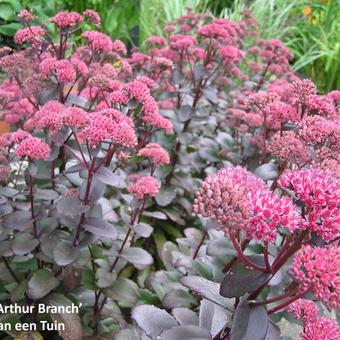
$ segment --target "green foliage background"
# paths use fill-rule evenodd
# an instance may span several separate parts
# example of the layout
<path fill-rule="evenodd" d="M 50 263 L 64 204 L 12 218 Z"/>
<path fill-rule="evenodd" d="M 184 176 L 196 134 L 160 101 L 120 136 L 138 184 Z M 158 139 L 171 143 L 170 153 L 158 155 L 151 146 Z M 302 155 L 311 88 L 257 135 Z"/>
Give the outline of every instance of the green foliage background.
<path fill-rule="evenodd" d="M 149 35 L 162 35 L 165 23 L 182 15 L 186 12 L 187 7 L 191 7 L 197 12 L 210 12 L 217 16 L 237 19 L 244 9 L 251 10 L 259 25 L 260 36 L 264 38 L 275 38 L 282 39 L 295 55 L 293 69 L 316 82 L 321 91 L 325 92 L 340 88 L 340 43 L 339 39 L 340 33 L 340 1 L 335 0 L 221 0 L 80 0 L 0 0 L 0 25 L 1 45 L 12 45 L 11 38 L 21 25 L 16 18 L 16 14 L 23 8 L 30 8 L 43 20 L 48 22 L 48 18 L 61 9 L 81 12 L 87 8 L 93 9 L 99 12 L 102 18 L 102 30 L 114 38 L 123 40 L 131 47 L 138 46 L 143 49 L 143 42 Z M 311 13 L 306 16 L 306 11 Z"/>

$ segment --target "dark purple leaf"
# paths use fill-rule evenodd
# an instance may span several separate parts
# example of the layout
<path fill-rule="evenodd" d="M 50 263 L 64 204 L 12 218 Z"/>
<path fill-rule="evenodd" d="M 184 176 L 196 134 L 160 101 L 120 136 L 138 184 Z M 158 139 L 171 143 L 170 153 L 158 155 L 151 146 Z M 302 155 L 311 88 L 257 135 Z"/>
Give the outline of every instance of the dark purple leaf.
<path fill-rule="evenodd" d="M 157 211 L 152 212 L 144 211 L 143 214 L 145 216 L 151 217 L 162 220 L 167 220 L 167 216 L 164 213 Z"/>
<path fill-rule="evenodd" d="M 105 167 L 101 167 L 95 174 L 95 177 L 101 182 L 110 186 L 118 188 L 125 188 L 126 184 L 124 180 L 121 176 L 115 174 L 109 169 Z"/>
<path fill-rule="evenodd" d="M 75 261 L 79 254 L 79 248 L 75 247 L 71 242 L 65 240 L 61 240 L 56 246 L 53 251 L 53 256 L 55 263 L 59 265 L 60 266 L 66 266 L 70 264 Z"/>
<path fill-rule="evenodd" d="M 269 322 L 268 327 L 267 333 L 265 339 L 266 340 L 279 340 L 281 339 L 280 328 L 276 325 L 271 322 Z"/>
<path fill-rule="evenodd" d="M 128 109 L 133 110 L 137 108 L 140 104 L 137 100 L 133 99 L 129 100 L 129 101 L 127 105 Z"/>
<path fill-rule="evenodd" d="M 116 229 L 113 225 L 106 221 L 102 219 L 94 218 L 88 218 L 82 226 L 82 228 L 91 233 L 97 236 L 103 237 L 110 238 L 114 240 L 118 238 L 118 233 Z"/>
<path fill-rule="evenodd" d="M 242 300 L 239 304 L 236 310 L 234 315 L 233 320 L 231 331 L 231 340 L 264 340 L 266 337 L 269 322 L 267 312 L 263 306 L 255 306 L 251 307 L 247 300 Z"/>
<path fill-rule="evenodd" d="M 202 91 L 205 97 L 214 104 L 216 104 L 220 101 L 219 100 L 217 96 L 217 92 L 216 89 L 210 87 L 210 88 L 203 89 L 203 91 Z"/>
<path fill-rule="evenodd" d="M 1 241 L 0 244 L 0 256 L 7 257 L 14 255 L 11 249 L 11 242 L 9 241 Z"/>
<path fill-rule="evenodd" d="M 16 211 L 7 216 L 3 223 L 3 226 L 8 229 L 13 230 L 17 230 L 22 231 L 28 228 L 33 222 L 32 216 L 30 211 Z"/>
<path fill-rule="evenodd" d="M 67 104 L 70 104 L 75 105 L 79 107 L 87 110 L 89 108 L 90 104 L 85 98 L 71 94 L 69 94 L 67 100 Z"/>
<path fill-rule="evenodd" d="M 270 276 L 270 274 L 256 271 L 257 270 L 250 269 L 241 264 L 239 264 L 234 268 L 226 275 L 221 284 L 220 289 L 220 294 L 227 298 L 240 297 L 249 292 L 253 292 L 263 284 Z"/>
<path fill-rule="evenodd" d="M 80 215 L 81 214 L 85 212 L 89 209 L 89 206 L 85 205 L 83 205 L 79 198 L 75 197 L 64 197 L 62 198 L 56 202 L 56 206 L 59 213 L 63 215 L 72 216 Z"/>
<path fill-rule="evenodd" d="M 80 318 L 78 314 L 74 313 L 50 313 L 51 319 L 59 324 L 63 324 L 66 328 L 59 331 L 59 334 L 62 339 L 77 340 L 83 339 L 83 330 Z M 72 306 L 72 302 L 63 295 L 54 293 L 48 296 L 47 301 L 48 305 L 53 306 Z"/>
<path fill-rule="evenodd" d="M 186 276 L 188 277 L 183 277 L 180 281 L 184 286 L 188 288 L 192 291 L 197 293 L 201 296 L 211 301 L 224 308 L 229 310 L 233 310 L 233 300 L 222 297 L 219 293 L 219 284 L 208 280 L 199 276 Z"/>
<path fill-rule="evenodd" d="M 37 247 L 39 243 L 40 242 L 31 235 L 32 234 L 26 233 L 18 233 L 12 241 L 11 246 L 11 248 L 14 254 L 19 255 L 25 255 L 29 253 Z"/>
<path fill-rule="evenodd" d="M 59 196 L 59 195 L 56 191 L 48 189 L 37 189 L 37 190 L 34 195 L 34 198 L 38 199 L 47 200 L 54 200 L 58 198 Z"/>
<path fill-rule="evenodd" d="M 199 326 L 209 330 L 212 336 L 214 336 L 221 331 L 227 322 L 227 321 L 231 320 L 232 316 L 232 312 L 225 309 L 206 299 L 202 299 L 200 304 L 199 319 Z"/>
<path fill-rule="evenodd" d="M 189 308 L 197 303 L 195 298 L 186 290 L 182 289 L 172 289 L 165 295 L 162 301 L 164 307 L 168 309 L 170 309 L 178 307 L 185 307 Z"/>
<path fill-rule="evenodd" d="M 172 75 L 172 81 L 174 84 L 178 84 L 182 82 L 184 79 L 184 75 L 180 71 L 176 70 L 175 69 Z"/>
<path fill-rule="evenodd" d="M 94 177 L 92 181 L 90 190 L 89 199 L 89 203 L 94 203 L 98 201 L 104 194 L 106 189 L 106 185 Z M 83 181 L 83 182 L 80 188 L 80 198 L 81 200 L 85 200 L 87 181 Z"/>
<path fill-rule="evenodd" d="M 73 165 L 69 167 L 65 170 L 64 171 L 65 174 L 78 173 L 85 168 L 84 167 L 82 164 L 78 163 L 78 164 Z"/>
<path fill-rule="evenodd" d="M 59 282 L 54 276 L 54 274 L 50 271 L 46 269 L 42 269 L 35 272 L 28 282 L 27 291 L 28 296 L 34 300 L 36 300 L 40 299 L 45 296 L 51 291 L 58 286 Z"/>

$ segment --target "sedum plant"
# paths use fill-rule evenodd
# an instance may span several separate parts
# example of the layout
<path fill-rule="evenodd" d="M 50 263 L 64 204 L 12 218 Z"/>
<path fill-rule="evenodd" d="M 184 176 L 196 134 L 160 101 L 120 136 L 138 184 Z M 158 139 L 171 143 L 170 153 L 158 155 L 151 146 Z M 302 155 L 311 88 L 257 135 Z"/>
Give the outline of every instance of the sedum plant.
<path fill-rule="evenodd" d="M 166 37 L 153 36 L 146 39 L 147 50 L 142 53 L 135 48 L 129 56 L 124 44 L 100 32 L 101 17 L 91 9 L 83 13 L 59 12 L 49 20 L 60 34 L 55 42 L 44 25 L 36 25 L 37 17 L 26 9 L 18 15 L 25 26 L 14 35 L 15 44 L 22 45 L 22 50 L 1 49 L 0 67 L 7 77 L 0 86 L 0 111 L 2 119 L 11 125 L 13 131 L 0 136 L 1 270 L 1 300 L 5 305 L 18 304 L 33 308 L 34 313 L 4 314 L 2 320 L 13 324 L 50 322 L 56 321 L 65 325 L 65 329 L 7 332 L 8 336 L 55 337 L 57 332 L 65 339 L 99 338 L 116 339 L 280 339 L 280 330 L 276 323 L 282 318 L 302 324 L 301 339 L 340 338 L 340 327 L 324 311 L 339 308 L 339 119 L 339 91 L 320 96 L 311 80 L 299 79 L 290 69 L 291 52 L 278 40 L 263 40 L 257 37 L 257 25 L 248 11 L 238 22 L 196 14 L 191 11 L 165 27 Z M 79 311 L 68 314 L 57 309 L 44 313 L 36 312 L 39 306 L 79 306 Z M 80 34 L 84 21 L 94 29 Z"/>

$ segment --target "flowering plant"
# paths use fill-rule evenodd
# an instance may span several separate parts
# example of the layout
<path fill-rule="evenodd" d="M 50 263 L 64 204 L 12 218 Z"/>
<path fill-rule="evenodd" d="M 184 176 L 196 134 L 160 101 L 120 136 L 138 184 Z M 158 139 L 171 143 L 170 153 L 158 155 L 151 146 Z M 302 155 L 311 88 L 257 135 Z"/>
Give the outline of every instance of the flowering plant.
<path fill-rule="evenodd" d="M 29 10 L 22 10 L 19 15 L 24 24 L 13 39 L 24 48 L 16 52 L 5 47 L 0 50 L 0 67 L 7 77 L 0 86 L 0 115 L 12 128 L 12 132 L 0 136 L 1 266 L 5 274 L 0 280 L 5 301 L 31 306 L 83 305 L 80 312 L 69 317 L 63 313 L 21 315 L 12 322 L 61 320 L 66 327 L 58 332 L 64 339 L 80 339 L 84 336 L 124 339 L 144 337 L 222 339 L 274 339 L 280 336 L 274 322 L 286 307 L 304 324 L 303 338 L 340 337 L 338 324 L 319 313 L 313 299 L 330 308 L 339 307 L 339 151 L 339 91 L 320 96 L 311 80 L 299 80 L 289 69 L 289 60 L 293 57 L 279 40 L 262 41 L 256 34 L 256 24 L 248 12 L 240 22 L 189 13 L 165 27 L 166 37 L 150 37 L 145 41 L 149 47 L 145 53 L 135 50 L 129 56 L 123 43 L 99 32 L 101 20 L 96 12 L 87 9 L 84 13 L 60 12 L 50 19 L 59 33 L 59 42 L 53 41 L 44 25 L 34 25 L 37 19 Z M 77 35 L 85 19 L 94 29 Z M 193 309 L 199 305 L 199 318 Z M 48 337 L 48 329 L 39 329 Z"/>

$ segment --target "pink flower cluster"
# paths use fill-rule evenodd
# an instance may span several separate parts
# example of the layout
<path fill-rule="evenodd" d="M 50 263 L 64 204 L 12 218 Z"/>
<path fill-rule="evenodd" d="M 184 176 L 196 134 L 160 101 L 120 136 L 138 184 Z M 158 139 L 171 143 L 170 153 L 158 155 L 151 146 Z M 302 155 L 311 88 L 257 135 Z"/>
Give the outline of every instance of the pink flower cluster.
<path fill-rule="evenodd" d="M 249 221 L 246 230 L 247 236 L 250 238 L 254 238 L 274 243 L 278 233 L 278 228 L 287 228 L 290 232 L 294 232 L 295 230 L 303 227 L 303 221 L 296 207 L 290 198 L 284 197 L 280 198 L 267 189 L 263 190 L 250 192 L 249 209 Z"/>
<path fill-rule="evenodd" d="M 302 170 L 298 170 L 286 171 L 280 178 L 278 182 L 280 187 L 293 192 L 297 199 L 304 203 L 303 215 L 306 220 L 308 229 L 319 234 L 325 241 L 330 241 L 338 236 L 340 231 L 340 191 L 339 180 L 330 175 L 326 172 L 316 169 L 306 169 Z"/>
<path fill-rule="evenodd" d="M 167 132 L 172 132 L 173 127 L 171 122 L 167 119 L 159 114 L 159 111 L 157 103 L 153 97 L 151 96 L 149 86 L 150 84 L 147 80 L 148 86 L 145 82 L 146 78 L 140 80 L 136 79 L 122 86 L 122 91 L 128 98 L 136 100 L 142 103 L 143 108 L 142 113 L 141 120 L 148 123 L 152 126 L 157 127 L 163 129 Z"/>
<path fill-rule="evenodd" d="M 18 15 L 18 19 L 20 20 L 28 23 L 29 22 L 37 19 L 37 16 L 33 15 L 32 11 L 30 10 L 24 9 L 20 11 Z"/>
<path fill-rule="evenodd" d="M 91 147 L 95 147 L 103 141 L 110 141 L 116 144 L 127 147 L 132 148 L 137 145 L 137 137 L 135 131 L 133 120 L 114 109 L 107 109 L 100 111 L 90 113 L 88 119 L 88 123 L 78 134 L 81 141 L 87 141 Z"/>
<path fill-rule="evenodd" d="M 287 161 L 292 163 L 301 164 L 301 165 L 309 161 L 310 158 L 304 143 L 301 139 L 297 138 L 296 134 L 292 131 L 284 131 L 283 133 L 279 132 L 275 133 L 270 140 L 270 144 L 268 148 L 272 155 L 277 158 L 281 160 Z"/>
<path fill-rule="evenodd" d="M 30 160 L 37 159 L 41 159 L 45 160 L 49 157 L 50 151 L 50 147 L 45 142 L 38 138 L 33 136 L 29 135 L 20 142 L 16 148 L 16 155 L 20 158 L 28 157 Z"/>
<path fill-rule="evenodd" d="M 136 197 L 137 199 L 142 200 L 148 197 L 154 197 L 158 194 L 160 187 L 160 183 L 155 177 L 151 176 L 144 176 L 139 178 L 133 183 L 128 186 L 128 191 Z"/>
<path fill-rule="evenodd" d="M 72 28 L 79 24 L 83 21 L 83 18 L 79 13 L 75 12 L 69 12 L 63 11 L 65 12 L 60 12 L 50 19 L 50 21 L 58 27 L 63 29 L 67 29 Z"/>
<path fill-rule="evenodd" d="M 152 163 L 156 166 L 158 166 L 165 165 L 170 163 L 170 159 L 167 151 L 160 145 L 156 143 L 149 143 L 137 153 L 140 156 L 149 158 Z"/>
<path fill-rule="evenodd" d="M 247 198 L 249 192 L 255 192 L 259 190 L 265 189 L 265 183 L 241 167 L 236 167 L 220 169 L 217 173 L 208 176 L 204 181 L 196 194 L 193 206 L 195 212 L 211 219 L 216 220 L 219 226 L 227 228 L 239 228 L 243 229 L 247 227 L 249 216 L 249 202 Z"/>
<path fill-rule="evenodd" d="M 317 298 L 327 305 L 334 308 L 339 308 L 340 304 L 340 274 L 339 270 L 340 266 L 340 247 L 329 247 L 325 248 L 317 247 L 313 248 L 312 246 L 306 245 L 301 248 L 299 252 L 295 256 L 291 268 L 291 272 L 300 283 L 299 289 L 302 293 L 310 291 L 314 293 Z"/>
<path fill-rule="evenodd" d="M 42 41 L 42 37 L 46 34 L 46 30 L 43 28 L 39 26 L 32 26 L 21 29 L 20 29 L 15 33 L 14 38 L 14 42 L 19 45 L 23 44 L 27 42 L 34 43 L 38 43 Z"/>
<path fill-rule="evenodd" d="M 327 340 L 331 339 L 338 340 L 340 339 L 340 327 L 336 321 L 323 316 L 318 316 L 319 309 L 317 305 L 311 301 L 303 299 L 300 299 L 295 302 L 289 306 L 288 311 L 292 312 L 298 320 L 302 320 L 304 329 L 302 333 L 300 333 L 302 340 Z"/>
<path fill-rule="evenodd" d="M 113 47 L 111 38 L 105 34 L 100 32 L 94 31 L 87 31 L 82 34 L 82 37 L 86 39 L 89 43 L 91 47 L 94 51 L 103 52 L 108 52 L 112 51 Z"/>
<path fill-rule="evenodd" d="M 100 27 L 101 21 L 100 15 L 95 11 L 90 9 L 86 9 L 83 13 L 83 14 L 89 21 L 94 23 L 96 25 L 94 26 Z"/>
<path fill-rule="evenodd" d="M 238 62 L 245 56 L 244 52 L 233 46 L 227 46 L 220 49 L 219 52 L 220 55 L 226 63 L 233 63 Z"/>

